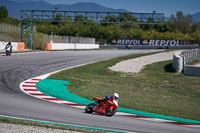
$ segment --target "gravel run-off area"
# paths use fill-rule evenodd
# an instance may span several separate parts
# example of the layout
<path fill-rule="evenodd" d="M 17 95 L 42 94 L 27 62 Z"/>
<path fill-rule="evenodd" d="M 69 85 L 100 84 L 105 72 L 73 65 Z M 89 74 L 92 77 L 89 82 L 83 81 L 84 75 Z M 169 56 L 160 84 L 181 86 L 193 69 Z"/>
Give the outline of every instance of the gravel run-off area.
<path fill-rule="evenodd" d="M 114 71 L 125 72 L 137 73 L 139 72 L 147 65 L 157 62 L 171 60 L 173 59 L 173 55 L 175 52 L 179 52 L 180 50 L 179 51 L 175 51 L 165 52 L 160 53 L 146 56 L 144 56 L 137 58 L 127 60 L 123 61 L 120 62 L 111 67 L 108 68 Z"/>
<path fill-rule="evenodd" d="M 42 127 L 35 126 L 21 125 L 12 124 L 6 123 L 0 123 L 0 133 L 79 133 L 79 132 L 64 130 L 55 129 Z"/>

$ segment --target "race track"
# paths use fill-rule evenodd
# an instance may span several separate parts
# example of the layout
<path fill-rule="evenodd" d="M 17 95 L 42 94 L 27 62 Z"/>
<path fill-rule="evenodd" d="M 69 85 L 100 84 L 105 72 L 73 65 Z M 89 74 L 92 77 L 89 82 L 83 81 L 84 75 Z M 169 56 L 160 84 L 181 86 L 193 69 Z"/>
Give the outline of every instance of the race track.
<path fill-rule="evenodd" d="M 194 128 L 175 125 L 165 123 L 161 123 L 149 121 L 139 120 L 132 118 L 120 116 L 107 117 L 99 115 L 86 114 L 83 110 L 53 103 L 46 101 L 41 100 L 30 96 L 26 94 L 20 90 L 19 85 L 24 80 L 65 68 L 87 63 L 109 59 L 120 56 L 137 53 L 145 53 L 154 51 L 156 50 L 93 50 L 89 51 L 69 51 L 47 52 L 34 53 L 20 54 L 13 55 L 9 57 L 4 56 L 0 56 L 0 115 L 4 115 L 8 116 L 17 117 L 42 121 L 46 121 L 59 123 L 75 125 L 103 129 L 122 131 L 128 132 L 151 133 L 170 133 L 174 132 L 179 133 L 199 133 L 200 128 Z"/>

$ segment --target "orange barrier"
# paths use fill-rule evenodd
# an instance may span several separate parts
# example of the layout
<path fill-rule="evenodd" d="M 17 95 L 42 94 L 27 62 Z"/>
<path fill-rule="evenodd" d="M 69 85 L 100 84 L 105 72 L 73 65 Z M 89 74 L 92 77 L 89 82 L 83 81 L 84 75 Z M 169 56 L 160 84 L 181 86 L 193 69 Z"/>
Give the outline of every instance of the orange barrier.
<path fill-rule="evenodd" d="M 49 51 L 47 50 L 52 50 L 52 44 L 51 43 L 47 43 L 45 49 L 45 50 Z"/>
<path fill-rule="evenodd" d="M 17 49 L 18 50 L 24 50 L 25 48 L 25 43 L 23 42 L 18 42 Z"/>

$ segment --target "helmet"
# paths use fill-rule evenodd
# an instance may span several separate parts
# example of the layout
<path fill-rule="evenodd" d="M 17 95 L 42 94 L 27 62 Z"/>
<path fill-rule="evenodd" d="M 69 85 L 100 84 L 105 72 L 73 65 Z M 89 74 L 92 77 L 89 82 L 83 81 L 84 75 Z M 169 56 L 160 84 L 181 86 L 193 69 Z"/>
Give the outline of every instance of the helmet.
<path fill-rule="evenodd" d="M 119 98 L 119 94 L 118 93 L 114 93 L 113 95 L 117 100 Z"/>

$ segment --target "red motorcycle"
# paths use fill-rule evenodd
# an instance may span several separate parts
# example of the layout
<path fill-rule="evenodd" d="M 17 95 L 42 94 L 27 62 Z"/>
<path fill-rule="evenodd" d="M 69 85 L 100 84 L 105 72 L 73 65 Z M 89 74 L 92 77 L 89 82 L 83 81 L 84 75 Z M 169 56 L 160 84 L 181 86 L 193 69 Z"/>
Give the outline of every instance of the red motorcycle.
<path fill-rule="evenodd" d="M 113 116 L 116 112 L 118 107 L 118 103 L 114 100 L 113 101 L 109 99 L 101 100 L 101 98 L 96 97 L 94 98 L 95 102 L 96 103 L 92 103 L 86 106 L 85 111 L 87 113 L 93 113 L 93 112 L 104 115 L 112 117 L 110 116 Z"/>

